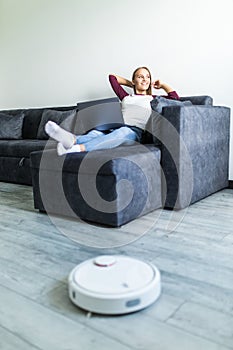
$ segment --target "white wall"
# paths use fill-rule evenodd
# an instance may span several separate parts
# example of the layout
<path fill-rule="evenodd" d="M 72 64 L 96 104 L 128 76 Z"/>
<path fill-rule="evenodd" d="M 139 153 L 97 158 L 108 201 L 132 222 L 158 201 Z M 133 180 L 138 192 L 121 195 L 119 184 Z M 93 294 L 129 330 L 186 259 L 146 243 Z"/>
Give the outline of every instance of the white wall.
<path fill-rule="evenodd" d="M 231 88 L 233 77 L 233 47 L 232 43 L 233 25 L 232 16 L 233 0 L 143 0 L 119 0 L 115 1 L 103 0 L 94 1 L 82 0 L 0 0 L 0 109 L 7 108 L 32 107 L 74 104 L 78 101 L 113 96 L 107 77 L 110 72 L 129 77 L 136 66 L 145 65 L 151 69 L 154 79 L 159 77 L 173 86 L 180 95 L 196 95 L 207 94 L 213 96 L 215 105 L 224 105 L 233 108 L 233 94 Z M 233 159 L 231 159 L 230 170 L 230 179 L 233 179 Z M 233 146 L 231 146 L 231 158 L 233 158 Z"/>

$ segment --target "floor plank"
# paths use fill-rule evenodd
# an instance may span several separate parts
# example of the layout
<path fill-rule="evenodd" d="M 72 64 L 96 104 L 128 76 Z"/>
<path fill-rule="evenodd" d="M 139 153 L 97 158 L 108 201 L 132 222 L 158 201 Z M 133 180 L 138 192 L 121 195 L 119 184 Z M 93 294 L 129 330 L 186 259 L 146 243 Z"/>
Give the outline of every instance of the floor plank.
<path fill-rule="evenodd" d="M 98 332 L 91 329 L 83 322 L 75 322 L 66 317 L 24 297 L 3 287 L 0 287 L 1 302 L 0 307 L 0 324 L 14 334 L 22 336 L 21 337 L 25 342 L 33 344 L 41 349 L 58 350 L 71 349 L 73 350 L 78 349 L 93 350 L 94 345 L 98 349 L 128 350 L 129 348 L 122 343 L 106 336 L 103 336 Z M 12 305 L 9 309 L 8 305 Z"/>
<path fill-rule="evenodd" d="M 32 344 L 29 343 L 23 340 L 18 336 L 8 331 L 1 327 L 0 328 L 0 349 L 5 350 L 41 350 L 40 348 L 36 347 Z"/>
<path fill-rule="evenodd" d="M 169 324 L 175 325 L 181 329 L 185 329 L 192 333 L 197 335 L 211 340 L 226 346 L 232 347 L 233 341 L 233 316 L 229 314 L 217 311 L 211 308 L 207 308 L 206 306 L 194 303 L 187 302 L 182 305 L 177 311 L 168 321 Z"/>

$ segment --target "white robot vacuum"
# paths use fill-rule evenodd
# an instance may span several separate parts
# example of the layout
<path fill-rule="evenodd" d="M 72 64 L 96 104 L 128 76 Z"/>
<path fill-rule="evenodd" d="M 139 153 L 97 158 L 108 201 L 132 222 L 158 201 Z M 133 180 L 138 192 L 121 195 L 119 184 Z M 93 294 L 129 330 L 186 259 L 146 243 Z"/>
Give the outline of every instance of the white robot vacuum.
<path fill-rule="evenodd" d="M 90 312 L 102 314 L 124 314 L 137 311 L 147 307 L 157 300 L 161 292 L 161 280 L 159 270 L 152 264 L 141 261 L 137 259 L 119 255 L 114 256 L 108 255 L 103 255 L 83 262 L 76 266 L 71 272 L 68 279 L 69 295 L 72 302 L 81 308 Z"/>

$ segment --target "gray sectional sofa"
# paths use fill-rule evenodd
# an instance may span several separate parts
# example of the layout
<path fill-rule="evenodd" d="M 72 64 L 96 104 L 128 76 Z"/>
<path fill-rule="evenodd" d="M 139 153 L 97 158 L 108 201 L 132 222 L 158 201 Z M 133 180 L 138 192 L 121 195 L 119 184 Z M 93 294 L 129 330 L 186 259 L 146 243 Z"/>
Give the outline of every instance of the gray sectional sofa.
<path fill-rule="evenodd" d="M 228 186 L 230 111 L 228 107 L 213 106 L 212 98 L 208 96 L 182 97 L 180 102 L 164 101 L 161 97 L 152 102 L 153 111 L 148 122 L 143 144 L 118 147 L 114 149 L 70 154 L 61 157 L 57 156 L 54 141 L 50 140 L 44 132 L 44 125 L 49 118 L 61 124 L 68 130 L 83 134 L 87 131 L 84 127 L 102 127 L 95 119 L 95 106 L 110 104 L 114 114 L 120 113 L 119 102 L 116 98 L 97 100 L 80 103 L 76 106 L 4 111 L 0 111 L 0 127 L 5 133 L 0 134 L 0 181 L 12 182 L 33 185 L 34 204 L 36 209 L 44 212 L 77 218 L 96 223 L 118 227 L 138 217 L 158 208 L 181 209 L 207 196 Z M 86 118 L 91 118 L 93 124 L 85 123 Z M 10 127 L 6 128 L 8 122 Z"/>

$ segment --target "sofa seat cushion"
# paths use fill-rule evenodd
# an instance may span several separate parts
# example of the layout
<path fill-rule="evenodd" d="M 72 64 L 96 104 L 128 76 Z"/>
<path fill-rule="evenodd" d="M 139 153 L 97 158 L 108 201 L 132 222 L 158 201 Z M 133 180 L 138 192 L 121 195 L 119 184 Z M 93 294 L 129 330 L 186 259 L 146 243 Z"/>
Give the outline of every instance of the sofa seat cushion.
<path fill-rule="evenodd" d="M 55 141 L 37 140 L 33 140 L 30 139 L 26 140 L 0 140 L 0 158 L 1 156 L 10 157 L 25 157 L 29 158 L 31 152 L 36 151 L 42 150 L 46 145 L 46 148 L 54 148 L 56 147 L 56 143 Z"/>
<path fill-rule="evenodd" d="M 41 152 L 32 154 L 33 158 L 33 167 L 43 169 L 55 171 L 60 171 L 62 166 L 62 171 L 68 173 L 72 173 L 95 174 L 98 167 L 99 169 L 98 174 L 106 175 L 115 174 L 122 172 L 126 173 L 131 169 L 129 169 L 131 162 L 136 162 L 135 158 L 141 156 L 140 163 L 141 167 L 152 168 L 154 164 L 152 162 L 148 162 L 147 153 L 152 153 L 155 158 L 160 162 L 160 150 L 153 145 L 137 145 L 133 146 L 123 146 L 112 149 L 107 152 L 104 150 L 99 150 L 90 152 L 70 153 L 65 156 L 58 157 L 55 149 L 49 149 L 48 151 L 46 145 L 46 151 L 43 156 Z M 86 165 L 82 164 L 82 161 L 86 158 Z M 125 166 L 126 159 L 128 162 L 128 166 Z M 45 160 L 41 163 L 41 157 Z"/>

